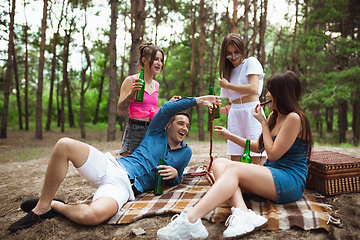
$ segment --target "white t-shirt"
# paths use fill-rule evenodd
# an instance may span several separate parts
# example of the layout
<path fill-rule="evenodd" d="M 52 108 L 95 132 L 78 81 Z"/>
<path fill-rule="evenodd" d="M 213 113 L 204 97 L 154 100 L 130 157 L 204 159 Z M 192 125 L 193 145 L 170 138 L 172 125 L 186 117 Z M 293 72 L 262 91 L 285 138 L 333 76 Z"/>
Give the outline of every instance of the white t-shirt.
<path fill-rule="evenodd" d="M 248 57 L 250 58 L 245 59 L 242 64 L 241 64 L 232 70 L 230 76 L 230 83 L 233 84 L 242 85 L 249 84 L 249 82 L 248 75 L 253 74 L 259 75 L 259 82 L 258 95 L 260 96 L 262 91 L 264 74 L 263 69 L 260 63 L 257 59 L 253 57 Z M 232 90 L 221 88 L 221 90 L 220 97 L 224 98 L 228 98 L 231 102 L 239 98 L 241 98 L 249 94 L 243 94 L 236 92 Z"/>

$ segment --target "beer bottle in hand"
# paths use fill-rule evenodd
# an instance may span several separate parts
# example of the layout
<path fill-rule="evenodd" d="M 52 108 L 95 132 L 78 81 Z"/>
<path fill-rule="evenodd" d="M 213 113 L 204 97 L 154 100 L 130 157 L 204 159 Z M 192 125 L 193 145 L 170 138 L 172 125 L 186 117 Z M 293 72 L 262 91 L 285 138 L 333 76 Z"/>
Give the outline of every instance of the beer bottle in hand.
<path fill-rule="evenodd" d="M 158 169 L 155 176 L 155 180 L 154 195 L 159 195 L 163 194 L 163 180 L 158 171 L 158 170 L 162 170 L 160 169 Z M 163 165 L 163 158 L 160 158 L 159 163 L 159 165 Z"/>
<path fill-rule="evenodd" d="M 247 163 L 251 163 L 250 148 L 250 141 L 248 138 L 246 141 L 245 149 L 244 147 L 244 152 L 240 159 L 241 162 Z"/>
<path fill-rule="evenodd" d="M 137 79 L 137 82 L 141 82 L 142 84 L 142 85 L 141 89 L 136 91 L 135 94 L 134 101 L 139 102 L 143 102 L 144 91 L 145 87 L 144 74 L 144 68 L 141 68 L 139 79 L 138 81 Z"/>
<path fill-rule="evenodd" d="M 220 118 L 219 107 L 218 105 L 215 105 L 215 117 L 213 118 Z M 210 87 L 210 95 L 215 95 L 213 87 Z"/>

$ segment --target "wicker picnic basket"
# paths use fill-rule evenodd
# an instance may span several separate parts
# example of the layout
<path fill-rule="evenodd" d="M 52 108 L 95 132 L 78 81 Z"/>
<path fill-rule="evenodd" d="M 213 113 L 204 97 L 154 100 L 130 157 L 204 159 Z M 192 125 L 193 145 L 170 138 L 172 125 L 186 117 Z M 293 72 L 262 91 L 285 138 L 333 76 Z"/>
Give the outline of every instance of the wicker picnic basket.
<path fill-rule="evenodd" d="M 360 158 L 353 157 L 342 154 L 329 151 L 321 151 L 317 152 L 313 152 L 309 162 L 309 166 L 307 188 L 315 190 L 322 194 L 327 196 L 332 195 L 336 195 L 345 193 L 360 192 Z"/>

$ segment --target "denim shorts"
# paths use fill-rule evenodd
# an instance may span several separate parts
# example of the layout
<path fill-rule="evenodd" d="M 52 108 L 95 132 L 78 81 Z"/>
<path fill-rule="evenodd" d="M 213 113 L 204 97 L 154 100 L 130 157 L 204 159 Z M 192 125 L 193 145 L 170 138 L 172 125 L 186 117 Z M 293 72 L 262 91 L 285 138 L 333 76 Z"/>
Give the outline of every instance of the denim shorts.
<path fill-rule="evenodd" d="M 277 193 L 277 199 L 276 203 L 281 204 L 297 201 L 303 194 L 305 187 L 305 183 L 302 182 L 301 178 L 295 177 L 294 176 L 294 175 L 289 172 L 282 169 L 280 169 L 269 167 L 270 172 L 271 171 L 275 185 Z"/>
<path fill-rule="evenodd" d="M 144 121 L 139 120 L 130 118 L 125 130 L 122 141 L 122 146 L 121 150 L 119 154 L 121 155 L 124 152 L 128 152 L 132 153 L 137 147 L 140 144 L 146 133 L 150 122 Z"/>

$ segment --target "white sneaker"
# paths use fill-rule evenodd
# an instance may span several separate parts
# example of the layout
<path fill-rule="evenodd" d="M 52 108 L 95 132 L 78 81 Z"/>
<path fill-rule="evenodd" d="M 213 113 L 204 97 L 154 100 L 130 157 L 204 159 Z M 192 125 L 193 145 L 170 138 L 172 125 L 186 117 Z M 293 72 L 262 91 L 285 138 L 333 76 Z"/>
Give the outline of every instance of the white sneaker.
<path fill-rule="evenodd" d="M 249 208 L 249 212 L 241 211 L 240 209 L 232 207 L 232 215 L 229 216 L 225 224 L 228 227 L 223 233 L 224 238 L 228 238 L 239 237 L 250 233 L 263 227 L 264 227 L 268 220 L 262 216 L 258 215 L 251 210 Z"/>
<path fill-rule="evenodd" d="M 157 233 L 158 238 L 162 240 L 186 240 L 191 238 L 189 237 L 196 238 L 205 238 L 208 236 L 208 232 L 205 227 L 202 223 L 201 219 L 199 219 L 194 223 L 190 223 L 188 220 L 185 212 L 181 212 L 181 215 L 177 214 L 173 216 L 170 223 L 165 227 L 158 230 Z"/>

